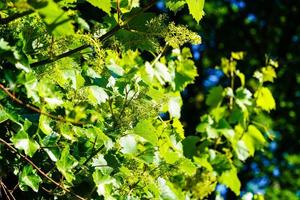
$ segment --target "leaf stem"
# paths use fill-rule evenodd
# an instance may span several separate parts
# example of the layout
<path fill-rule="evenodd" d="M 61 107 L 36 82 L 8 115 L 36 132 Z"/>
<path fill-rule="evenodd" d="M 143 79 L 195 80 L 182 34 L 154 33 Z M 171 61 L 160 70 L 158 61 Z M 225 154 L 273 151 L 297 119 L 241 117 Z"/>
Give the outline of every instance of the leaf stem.
<path fill-rule="evenodd" d="M 229 62 L 230 68 L 230 72 L 231 86 L 232 91 L 234 94 L 234 80 L 235 82 L 234 78 L 235 79 L 233 67 L 231 66 L 233 61 L 232 57 L 231 59 L 230 57 L 230 64 Z M 230 96 L 230 110 L 234 109 L 233 108 L 233 96 L 234 95 Z"/>

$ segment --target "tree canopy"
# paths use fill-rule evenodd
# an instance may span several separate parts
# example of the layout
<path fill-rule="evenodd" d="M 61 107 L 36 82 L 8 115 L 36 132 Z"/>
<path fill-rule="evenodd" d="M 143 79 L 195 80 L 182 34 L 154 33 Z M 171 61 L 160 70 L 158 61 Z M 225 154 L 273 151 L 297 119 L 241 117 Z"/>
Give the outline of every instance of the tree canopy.
<path fill-rule="evenodd" d="M 261 35 L 257 33 L 257 26 L 261 26 L 255 15 L 248 14 L 248 8 L 254 9 L 253 3 L 247 3 L 247 10 L 241 3 L 224 1 L 184 0 L 149 1 L 139 0 L 40 0 L 7 0 L 0 3 L 0 168 L 1 176 L 0 183 L 2 197 L 9 199 L 120 199 L 204 199 L 215 196 L 221 198 L 218 188 L 223 185 L 231 191 L 232 198 L 240 197 L 247 198 L 245 185 L 249 179 L 243 173 L 249 162 L 256 163 L 273 158 L 267 148 L 278 136 L 279 124 L 290 123 L 291 133 L 296 125 L 279 116 L 284 108 L 289 108 L 289 115 L 295 120 L 296 114 L 283 92 L 284 88 L 276 78 L 282 79 L 287 73 L 287 63 L 293 60 L 296 55 L 291 56 L 288 49 L 276 51 L 271 40 L 262 39 L 270 33 L 279 44 L 290 36 L 276 26 Z M 294 166 L 298 163 L 298 157 L 289 150 L 284 162 Z M 259 191 L 250 190 L 257 199 L 264 198 Z M 276 194 L 266 193 L 271 198 L 277 198 Z M 280 105 L 276 104 L 273 95 L 280 100 Z M 256 153 L 265 148 L 267 153 Z M 284 6 L 278 9 L 288 9 Z M 295 17 L 293 13 L 288 16 Z"/>

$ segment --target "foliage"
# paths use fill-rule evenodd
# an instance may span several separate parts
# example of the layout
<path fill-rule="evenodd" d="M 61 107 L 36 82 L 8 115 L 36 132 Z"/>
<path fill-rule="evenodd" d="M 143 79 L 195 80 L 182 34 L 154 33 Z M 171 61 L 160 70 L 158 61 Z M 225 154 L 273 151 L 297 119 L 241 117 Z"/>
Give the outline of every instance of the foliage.
<path fill-rule="evenodd" d="M 223 57 L 220 67 L 227 76 L 230 85 L 213 87 L 207 96 L 207 113 L 201 117 L 196 136 L 185 136 L 183 126 L 180 121 L 182 101 L 180 93 L 195 80 L 197 73 L 190 50 L 186 47 L 186 43 L 200 43 L 202 38 L 186 27 L 172 22 L 164 15 L 158 15 L 147 11 L 157 2 L 129 1 L 76 1 L 72 0 L 56 1 L 25 1 L 19 0 L 1 4 L 1 18 L 4 25 L 0 28 L 1 81 L 0 105 L 1 139 L 1 185 L 7 182 L 11 176 L 20 178 L 12 183 L 19 187 L 18 197 L 37 198 L 55 197 L 65 199 L 204 199 L 214 190 L 218 182 L 224 184 L 238 195 L 240 194 L 240 183 L 237 173 L 243 161 L 265 146 L 270 135 L 260 119 L 276 106 L 271 91 L 263 84 L 276 78 L 276 62 L 270 59 L 266 61 L 267 66 L 255 72 L 250 79 L 251 85 L 247 88 L 245 75 L 237 69 L 238 62 L 243 59 L 244 53 L 234 52 L 229 59 Z M 166 2 L 170 9 L 175 12 L 187 5 L 192 16 L 199 22 L 203 14 L 204 1 L 192 0 L 175 2 L 171 0 Z M 97 19 L 88 19 L 79 7 L 86 6 L 97 11 Z M 162 113 L 168 113 L 170 119 L 162 119 Z M 9 197 L 15 195 L 3 187 Z"/>
<path fill-rule="evenodd" d="M 201 76 L 194 85 L 189 86 L 183 102 L 182 123 L 187 124 L 186 133 L 191 134 L 197 124 L 196 120 L 200 114 L 207 112 L 203 100 L 203 91 L 218 83 L 223 83 L 223 76 L 216 70 L 211 69 L 224 55 L 228 55 L 233 51 L 246 51 L 247 55 L 241 63 L 246 67 L 241 68 L 246 77 L 250 77 L 257 68 L 265 65 L 265 60 L 269 58 L 276 59 L 280 66 L 277 70 L 275 83 L 266 82 L 276 101 L 276 111 L 270 112 L 272 119 L 264 116 L 263 120 L 274 136 L 274 140 L 269 144 L 267 150 L 246 161 L 242 171 L 239 175 L 242 185 L 242 192 L 251 192 L 265 194 L 265 199 L 299 199 L 299 183 L 300 177 L 297 171 L 297 164 L 290 164 L 286 158 L 290 156 L 299 157 L 299 120 L 300 109 L 299 104 L 300 85 L 299 72 L 299 39 L 300 29 L 296 27 L 293 22 L 300 17 L 299 9 L 300 2 L 295 0 L 287 1 L 279 0 L 275 2 L 262 0 L 255 1 L 241 0 L 215 0 L 205 2 L 205 16 L 201 22 L 201 26 L 197 25 L 190 16 L 184 15 L 184 11 L 178 13 L 175 20 L 181 23 L 185 23 L 198 32 L 203 33 L 202 44 L 193 48 L 193 53 L 199 67 Z M 223 199 L 237 199 L 233 193 L 228 190 L 222 192 Z M 221 190 L 222 186 L 217 188 Z"/>

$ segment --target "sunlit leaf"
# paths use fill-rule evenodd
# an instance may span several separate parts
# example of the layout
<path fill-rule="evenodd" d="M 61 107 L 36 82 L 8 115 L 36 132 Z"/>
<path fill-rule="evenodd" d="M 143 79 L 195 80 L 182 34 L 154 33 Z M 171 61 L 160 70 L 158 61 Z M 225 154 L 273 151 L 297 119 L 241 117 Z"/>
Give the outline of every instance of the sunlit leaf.
<path fill-rule="evenodd" d="M 199 23 L 199 22 L 202 18 L 204 15 L 204 10 L 203 12 L 204 4 L 204 0 L 186 0 L 187 4 L 188 4 L 189 10 L 191 14 L 198 23 Z"/>
<path fill-rule="evenodd" d="M 21 130 L 11 138 L 11 140 L 16 148 L 20 150 L 24 150 L 25 154 L 31 157 L 33 156 L 36 151 L 40 148 L 40 145 L 35 141 L 28 136 L 28 133 L 23 130 Z"/>
<path fill-rule="evenodd" d="M 43 181 L 37 173 L 35 169 L 30 165 L 25 165 L 27 166 L 24 166 L 22 171 L 19 175 L 19 187 L 24 191 L 26 191 L 26 188 L 27 186 L 31 188 L 33 191 L 38 192 L 40 183 Z"/>
<path fill-rule="evenodd" d="M 257 106 L 258 106 L 264 110 L 268 111 L 268 112 L 273 109 L 275 109 L 276 105 L 275 101 L 272 94 L 268 88 L 264 87 L 260 88 L 259 88 L 254 95 L 256 98 L 256 102 Z"/>
<path fill-rule="evenodd" d="M 234 167 L 233 166 L 230 170 L 223 172 L 219 179 L 219 181 L 220 183 L 225 185 L 229 188 L 237 195 L 241 194 L 240 193 L 241 184 L 239 179 L 237 175 L 237 169 Z"/>

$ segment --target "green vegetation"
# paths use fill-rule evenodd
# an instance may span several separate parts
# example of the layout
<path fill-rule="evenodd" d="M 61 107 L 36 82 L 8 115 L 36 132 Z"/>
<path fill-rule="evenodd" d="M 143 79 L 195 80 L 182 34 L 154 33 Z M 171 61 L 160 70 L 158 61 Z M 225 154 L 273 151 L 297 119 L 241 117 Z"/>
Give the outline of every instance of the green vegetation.
<path fill-rule="evenodd" d="M 0 111 L 0 158 L 1 186 L 4 196 L 9 199 L 169 199 L 204 199 L 214 192 L 217 184 L 223 184 L 239 197 L 241 184 L 238 174 L 247 159 L 254 156 L 256 151 L 263 149 L 273 139 L 268 114 L 277 107 L 272 93 L 267 84 L 274 81 L 279 63 L 268 57 L 264 64 L 246 75 L 243 68 L 245 52 L 232 52 L 228 58 L 222 58 L 220 64 L 217 68 L 225 73 L 224 83 L 211 88 L 205 98 L 206 110 L 200 119 L 193 135 L 187 135 L 181 122 L 182 91 L 189 85 L 195 82 L 198 72 L 188 45 L 201 43 L 201 37 L 186 26 L 173 21 L 170 15 L 152 11 L 156 1 L 122 0 L 89 0 L 85 1 L 67 0 L 57 1 L 49 0 L 35 1 L 16 0 L 0 3 Z M 188 11 L 193 23 L 198 24 L 203 15 L 204 0 L 189 0 L 183 1 L 167 0 L 166 5 L 173 14 L 184 9 Z M 85 12 L 93 12 L 90 16 Z M 166 119 L 161 115 L 169 115 Z"/>

